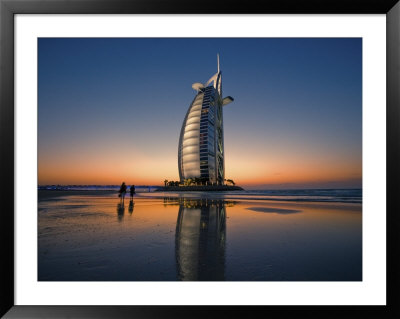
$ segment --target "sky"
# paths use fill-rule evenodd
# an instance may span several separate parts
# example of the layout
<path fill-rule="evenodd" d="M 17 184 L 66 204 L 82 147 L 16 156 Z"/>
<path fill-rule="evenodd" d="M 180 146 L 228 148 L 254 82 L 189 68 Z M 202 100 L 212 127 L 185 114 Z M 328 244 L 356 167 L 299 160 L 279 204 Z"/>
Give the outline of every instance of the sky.
<path fill-rule="evenodd" d="M 186 113 L 196 93 L 190 86 L 195 82 L 205 83 L 217 70 L 217 52 L 220 56 L 223 96 L 231 96 L 236 100 L 224 108 L 225 178 L 232 179 L 239 185 L 249 189 L 290 188 L 362 188 L 362 40 L 358 38 L 109 38 L 39 38 L 38 44 L 38 184 L 109 184 L 162 185 L 164 180 L 179 180 L 177 151 L 180 131 Z"/>

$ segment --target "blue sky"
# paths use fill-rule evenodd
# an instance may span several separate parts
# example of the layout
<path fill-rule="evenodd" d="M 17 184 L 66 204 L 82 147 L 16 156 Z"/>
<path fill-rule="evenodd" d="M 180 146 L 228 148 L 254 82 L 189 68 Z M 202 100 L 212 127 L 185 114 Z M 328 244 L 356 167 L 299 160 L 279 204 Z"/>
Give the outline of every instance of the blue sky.
<path fill-rule="evenodd" d="M 73 183 L 82 184 L 119 182 L 123 177 L 155 185 L 157 180 L 178 179 L 177 158 L 178 137 L 184 116 L 195 94 L 191 87 L 192 82 L 206 82 L 217 70 L 216 54 L 220 54 L 224 96 L 231 95 L 236 100 L 224 109 L 226 177 L 250 187 L 268 188 L 289 185 L 317 187 L 361 187 L 362 139 L 362 40 L 358 38 L 203 38 L 199 39 L 115 38 L 95 39 L 39 38 L 39 183 Z"/>

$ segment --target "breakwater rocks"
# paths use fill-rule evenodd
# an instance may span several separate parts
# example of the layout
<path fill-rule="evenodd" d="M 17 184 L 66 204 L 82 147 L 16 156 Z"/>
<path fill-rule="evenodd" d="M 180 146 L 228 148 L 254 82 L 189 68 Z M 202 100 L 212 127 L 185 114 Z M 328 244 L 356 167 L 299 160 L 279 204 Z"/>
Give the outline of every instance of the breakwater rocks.
<path fill-rule="evenodd" d="M 190 186 L 172 186 L 160 187 L 155 190 L 156 191 L 161 192 L 170 191 L 177 192 L 198 191 L 237 191 L 242 190 L 244 189 L 238 186 L 218 185 L 192 185 Z"/>

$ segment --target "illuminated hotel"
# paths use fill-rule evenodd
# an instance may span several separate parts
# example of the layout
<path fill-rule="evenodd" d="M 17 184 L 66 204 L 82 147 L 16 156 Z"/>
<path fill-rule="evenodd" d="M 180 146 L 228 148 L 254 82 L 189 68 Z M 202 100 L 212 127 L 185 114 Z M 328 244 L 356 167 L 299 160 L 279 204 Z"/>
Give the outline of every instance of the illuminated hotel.
<path fill-rule="evenodd" d="M 205 84 L 199 83 L 195 83 L 191 86 L 197 93 L 187 112 L 182 126 L 179 140 L 178 157 L 178 162 L 180 181 L 197 178 L 206 184 L 215 184 L 222 185 L 224 182 L 224 149 L 223 126 L 223 112 L 222 107 L 232 102 L 233 98 L 229 96 L 222 99 L 222 75 L 219 64 L 219 55 L 218 58 L 218 71 Z"/>

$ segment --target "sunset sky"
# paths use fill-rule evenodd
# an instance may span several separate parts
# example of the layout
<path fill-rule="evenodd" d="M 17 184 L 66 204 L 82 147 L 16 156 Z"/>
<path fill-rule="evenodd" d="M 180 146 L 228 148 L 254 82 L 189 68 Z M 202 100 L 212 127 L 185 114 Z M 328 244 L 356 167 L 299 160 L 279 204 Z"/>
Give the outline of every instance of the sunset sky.
<path fill-rule="evenodd" d="M 334 39 L 251 38 L 145 39 L 132 38 L 96 39 L 61 39 L 39 38 L 38 91 L 38 184 L 112 184 L 161 185 L 165 179 L 179 180 L 177 159 L 179 132 L 187 110 L 196 93 L 190 86 L 195 82 L 206 82 L 217 70 L 216 54 L 220 54 L 224 96 L 231 95 L 236 100 L 224 109 L 225 177 L 232 179 L 239 185 L 249 189 L 278 188 L 361 188 L 362 166 L 362 41 L 358 38 Z"/>

